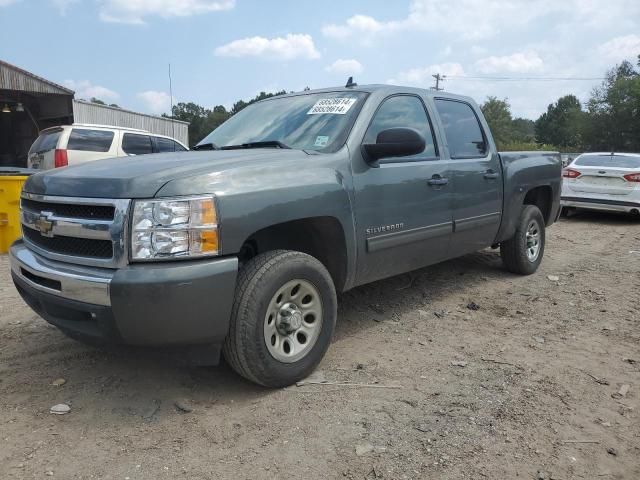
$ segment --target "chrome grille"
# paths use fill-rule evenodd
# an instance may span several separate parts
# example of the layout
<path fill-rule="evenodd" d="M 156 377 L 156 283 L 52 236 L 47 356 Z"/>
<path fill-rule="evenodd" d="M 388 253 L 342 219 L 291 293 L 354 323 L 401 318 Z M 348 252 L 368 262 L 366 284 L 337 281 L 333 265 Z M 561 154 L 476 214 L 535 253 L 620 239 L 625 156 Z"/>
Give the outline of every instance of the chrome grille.
<path fill-rule="evenodd" d="M 110 205 L 88 205 L 62 204 L 50 202 L 42 202 L 23 198 L 21 202 L 21 207 L 38 212 L 44 211 L 51 212 L 61 217 L 107 220 L 114 220 L 115 207 Z"/>
<path fill-rule="evenodd" d="M 38 231 L 25 227 L 23 230 L 23 235 L 28 241 L 41 248 L 53 253 L 68 255 L 74 255 L 89 258 L 94 257 L 104 259 L 111 259 L 113 256 L 113 243 L 108 240 L 101 240 L 80 238 L 61 236 L 50 237 L 44 236 Z"/>
<path fill-rule="evenodd" d="M 128 213 L 130 200 L 45 196 L 23 193 L 21 200 L 21 214 L 24 240 L 26 245 L 35 252 L 48 258 L 83 265 L 112 268 L 117 268 L 127 264 L 128 258 L 126 235 L 128 230 Z"/>

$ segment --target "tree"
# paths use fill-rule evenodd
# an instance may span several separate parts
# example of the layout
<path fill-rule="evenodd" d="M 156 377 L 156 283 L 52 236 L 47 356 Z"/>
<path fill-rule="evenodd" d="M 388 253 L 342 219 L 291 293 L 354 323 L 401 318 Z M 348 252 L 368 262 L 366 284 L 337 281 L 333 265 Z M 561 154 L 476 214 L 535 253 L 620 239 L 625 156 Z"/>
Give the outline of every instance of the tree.
<path fill-rule="evenodd" d="M 530 143 L 535 142 L 535 122 L 532 120 L 518 117 L 513 120 L 512 126 L 514 141 L 520 143 Z"/>
<path fill-rule="evenodd" d="M 601 85 L 593 90 L 587 105 L 589 119 L 586 129 L 587 146 L 592 150 L 621 151 L 640 151 L 640 72 L 634 68 L 630 62 L 625 61 L 608 71 Z M 637 61 L 640 68 L 640 54 Z"/>
<path fill-rule="evenodd" d="M 90 102 L 93 103 L 101 105 L 105 105 L 107 104 L 103 101 L 95 97 L 91 97 Z"/>
<path fill-rule="evenodd" d="M 231 115 L 222 107 L 223 111 L 213 112 L 203 107 L 192 102 L 181 102 L 173 106 L 172 116 L 162 115 L 165 117 L 185 121 L 189 123 L 189 145 L 193 146 L 197 143 Z M 217 116 L 212 118 L 213 113 Z"/>
<path fill-rule="evenodd" d="M 540 143 L 549 144 L 561 147 L 573 149 L 581 149 L 583 144 L 583 135 L 585 116 L 580 101 L 573 95 L 562 96 L 556 103 L 548 105 L 547 112 L 542 114 L 535 123 L 535 130 L 536 140 Z"/>
<path fill-rule="evenodd" d="M 489 126 L 494 139 L 499 149 L 505 145 L 513 141 L 514 137 L 513 126 L 513 122 L 509 104 L 507 99 L 500 100 L 493 96 L 489 96 L 483 105 L 481 105 L 481 109 Z"/>

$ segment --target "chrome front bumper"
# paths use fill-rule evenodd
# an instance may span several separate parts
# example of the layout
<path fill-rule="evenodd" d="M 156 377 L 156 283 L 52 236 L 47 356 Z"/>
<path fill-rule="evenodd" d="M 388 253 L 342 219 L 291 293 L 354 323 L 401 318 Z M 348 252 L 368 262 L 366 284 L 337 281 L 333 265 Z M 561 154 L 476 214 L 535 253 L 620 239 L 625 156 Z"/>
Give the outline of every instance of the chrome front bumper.
<path fill-rule="evenodd" d="M 22 281 L 36 290 L 64 298 L 101 306 L 111 306 L 110 286 L 114 273 L 110 270 L 69 264 L 47 259 L 32 252 L 20 241 L 12 245 L 9 253 L 12 272 Z"/>

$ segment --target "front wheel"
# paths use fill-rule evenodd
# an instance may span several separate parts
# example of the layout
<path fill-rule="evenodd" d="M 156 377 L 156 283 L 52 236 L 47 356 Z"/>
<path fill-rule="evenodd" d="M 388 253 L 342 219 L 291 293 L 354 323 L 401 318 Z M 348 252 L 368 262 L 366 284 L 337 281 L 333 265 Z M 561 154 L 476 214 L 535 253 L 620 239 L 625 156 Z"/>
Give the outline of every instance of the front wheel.
<path fill-rule="evenodd" d="M 525 205 L 522 210 L 518 224 L 514 236 L 501 244 L 501 257 L 506 268 L 511 272 L 526 275 L 532 274 L 538 269 L 543 257 L 545 245 L 545 224 L 543 215 L 536 205 Z"/>
<path fill-rule="evenodd" d="M 282 387 L 290 385 L 308 376 L 319 364 L 330 344 L 337 316 L 337 302 L 335 288 L 330 275 L 322 263 L 313 257 L 300 252 L 279 250 L 258 255 L 243 265 L 238 278 L 230 328 L 223 350 L 225 358 L 235 371 L 249 380 L 267 387 Z"/>

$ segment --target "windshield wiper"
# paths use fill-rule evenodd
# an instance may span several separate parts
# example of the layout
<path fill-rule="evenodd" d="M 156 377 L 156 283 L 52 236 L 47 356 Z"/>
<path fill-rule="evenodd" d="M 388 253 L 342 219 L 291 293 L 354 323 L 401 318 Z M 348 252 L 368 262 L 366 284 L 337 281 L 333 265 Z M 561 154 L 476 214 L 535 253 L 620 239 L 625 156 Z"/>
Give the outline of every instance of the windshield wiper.
<path fill-rule="evenodd" d="M 270 148 L 292 149 L 288 145 L 276 140 L 269 140 L 265 141 L 250 142 L 237 145 L 229 145 L 221 147 L 222 150 L 242 149 L 261 148 Z"/>
<path fill-rule="evenodd" d="M 202 143 L 204 144 L 199 144 L 193 147 L 192 150 L 220 150 L 220 147 L 213 143 Z"/>

